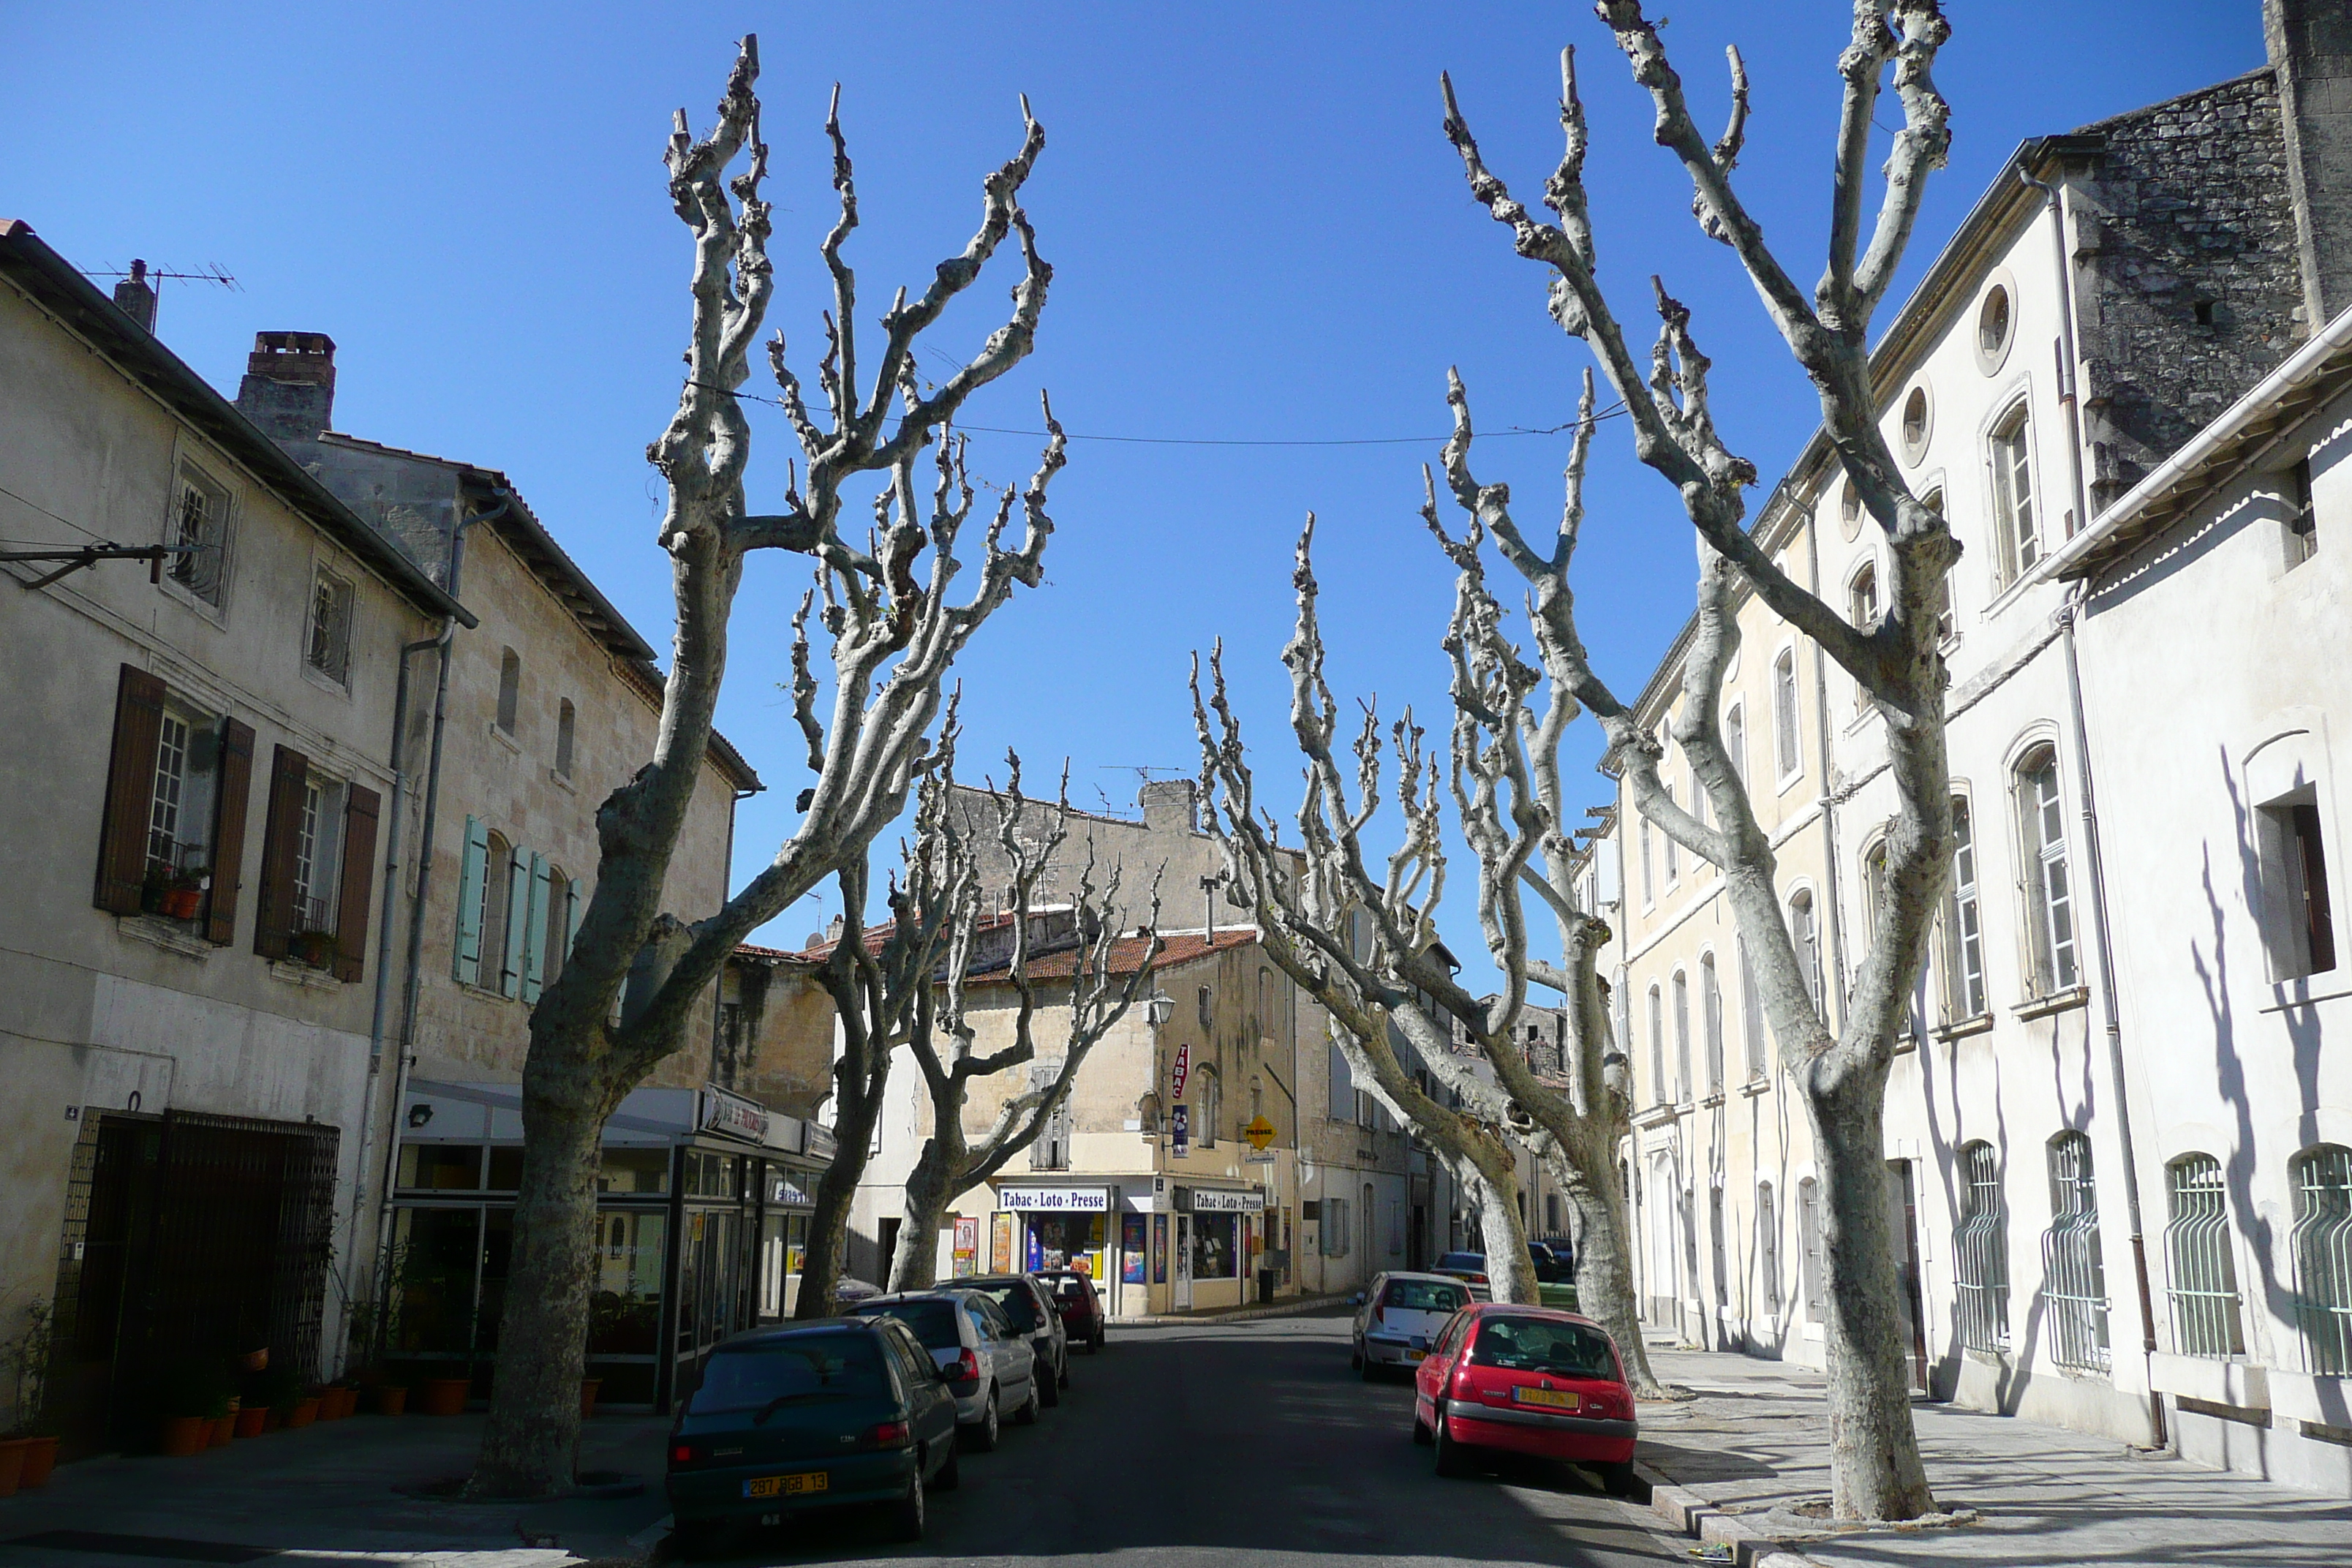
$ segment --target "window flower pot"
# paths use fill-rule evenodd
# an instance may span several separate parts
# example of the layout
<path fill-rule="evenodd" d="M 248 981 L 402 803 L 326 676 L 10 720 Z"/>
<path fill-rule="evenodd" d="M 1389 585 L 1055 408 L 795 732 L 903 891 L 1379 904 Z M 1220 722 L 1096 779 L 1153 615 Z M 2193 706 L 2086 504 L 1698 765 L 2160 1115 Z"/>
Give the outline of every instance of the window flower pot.
<path fill-rule="evenodd" d="M 17 1441 L 26 1445 L 22 1468 L 21 1484 L 26 1489 L 36 1489 L 46 1486 L 50 1479 L 55 1465 L 58 1438 L 54 1436 L 37 1436 Z"/>
<path fill-rule="evenodd" d="M 334 933 L 312 930 L 295 932 L 289 942 L 289 951 L 297 960 L 313 968 L 324 970 L 331 964 L 336 955 L 337 942 Z"/>
<path fill-rule="evenodd" d="M 343 1419 L 352 1414 L 357 1391 L 340 1385 L 331 1385 L 321 1391 L 318 1418 L 321 1422 Z"/>
<path fill-rule="evenodd" d="M 581 1384 L 580 1415 L 583 1421 L 593 1415 L 603 1379 L 599 1378 L 583 1378 Z"/>
<path fill-rule="evenodd" d="M 200 889 L 193 888 L 173 888 L 163 894 L 161 913 L 171 919 L 187 921 L 195 919 L 201 907 L 203 894 Z"/>
<path fill-rule="evenodd" d="M 376 1412 L 381 1415 L 396 1416 L 404 1414 L 409 1391 L 404 1385 L 383 1384 L 374 1389 Z"/>
<path fill-rule="evenodd" d="M 299 1399 L 284 1415 L 284 1425 L 289 1429 L 299 1429 L 312 1425 L 319 1416 L 320 1399 L 314 1394 Z"/>
<path fill-rule="evenodd" d="M 222 1447 L 229 1446 L 235 1435 L 236 1415 L 233 1412 L 215 1418 L 211 1424 L 208 1446 L 214 1447 Z"/>
<path fill-rule="evenodd" d="M 247 1373 L 259 1373 L 268 1368 L 269 1352 L 267 1345 L 246 1352 L 237 1358 L 236 1363 L 236 1370 Z"/>
<path fill-rule="evenodd" d="M 419 1404 L 420 1413 L 427 1415 L 454 1416 L 463 1413 L 471 1390 L 471 1379 L 467 1377 L 428 1378 L 424 1381 Z"/>
<path fill-rule="evenodd" d="M 184 1458 L 192 1457 L 208 1447 L 212 1418 L 207 1416 L 176 1415 L 163 1417 L 161 1451 L 165 1457 Z"/>
<path fill-rule="evenodd" d="M 255 1406 L 237 1410 L 235 1416 L 234 1436 L 244 1439 L 257 1437 L 265 1432 L 269 1413 L 266 1407 Z"/>
<path fill-rule="evenodd" d="M 29 1439 L 0 1440 L 0 1499 L 13 1497 L 20 1488 Z"/>

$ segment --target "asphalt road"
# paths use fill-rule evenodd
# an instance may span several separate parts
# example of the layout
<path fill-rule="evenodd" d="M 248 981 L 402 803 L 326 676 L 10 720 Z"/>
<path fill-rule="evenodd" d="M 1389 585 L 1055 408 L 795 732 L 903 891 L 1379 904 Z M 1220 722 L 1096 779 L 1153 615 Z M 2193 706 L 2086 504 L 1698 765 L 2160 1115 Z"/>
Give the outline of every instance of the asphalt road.
<path fill-rule="evenodd" d="M 1687 1562 L 1687 1543 L 1654 1533 L 1647 1511 L 1603 1494 L 1591 1478 L 1572 1468 L 1517 1463 L 1464 1480 L 1435 1478 L 1429 1450 L 1410 1441 L 1411 1388 L 1402 1380 L 1367 1384 L 1347 1366 L 1348 1319 L 1334 1316 L 1115 1331 L 1100 1357 L 1073 1356 L 1071 1387 L 1034 1429 L 1008 1426 L 997 1453 L 963 1455 L 961 1489 L 932 1497 L 929 1537 L 919 1547 L 886 1544 L 881 1521 L 848 1513 L 761 1531 L 740 1541 L 730 1561 L 777 1564 L 921 1558 L 1008 1566 L 1073 1557 L 1114 1558 L 1125 1568 L 1204 1568 L 1210 1564 L 1406 1563 L 1423 1568 L 1447 1564 L 1572 1564 L 1581 1568 Z"/>

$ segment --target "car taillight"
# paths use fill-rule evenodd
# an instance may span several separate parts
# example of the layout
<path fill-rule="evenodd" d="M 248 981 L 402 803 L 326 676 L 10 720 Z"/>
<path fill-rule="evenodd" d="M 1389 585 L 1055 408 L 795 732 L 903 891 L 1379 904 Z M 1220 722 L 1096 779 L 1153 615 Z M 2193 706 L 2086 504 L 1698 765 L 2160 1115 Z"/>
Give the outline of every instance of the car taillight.
<path fill-rule="evenodd" d="M 681 1443 L 673 1446 L 670 1451 L 670 1461 L 673 1466 L 685 1465 L 695 1462 L 699 1457 L 698 1451 L 689 1445 Z"/>
<path fill-rule="evenodd" d="M 980 1367 L 976 1352 L 970 1349 L 964 1349 L 950 1370 L 950 1380 L 957 1382 L 976 1381 L 980 1376 Z"/>
<path fill-rule="evenodd" d="M 1467 1277 L 1469 1282 L 1483 1284 L 1489 1283 L 1488 1276 L 1484 1273 L 1474 1273 Z"/>
<path fill-rule="evenodd" d="M 910 1440 L 910 1428 L 908 1423 L 901 1421 L 891 1421 L 878 1424 L 869 1429 L 864 1436 L 865 1445 L 873 1447 L 895 1447 L 907 1446 Z"/>

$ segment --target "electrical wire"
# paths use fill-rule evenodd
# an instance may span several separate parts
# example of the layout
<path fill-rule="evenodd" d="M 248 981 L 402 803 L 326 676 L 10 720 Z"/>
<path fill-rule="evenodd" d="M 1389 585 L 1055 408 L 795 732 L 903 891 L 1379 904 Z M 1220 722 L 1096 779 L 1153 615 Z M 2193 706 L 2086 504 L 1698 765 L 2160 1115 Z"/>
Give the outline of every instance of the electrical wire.
<path fill-rule="evenodd" d="M 35 511 L 38 512 L 97 542 L 112 542 L 105 537 L 4 487 L 0 487 L 0 495 L 5 495 Z M 7 543 L 37 546 L 57 542 L 53 541 L 6 541 Z"/>

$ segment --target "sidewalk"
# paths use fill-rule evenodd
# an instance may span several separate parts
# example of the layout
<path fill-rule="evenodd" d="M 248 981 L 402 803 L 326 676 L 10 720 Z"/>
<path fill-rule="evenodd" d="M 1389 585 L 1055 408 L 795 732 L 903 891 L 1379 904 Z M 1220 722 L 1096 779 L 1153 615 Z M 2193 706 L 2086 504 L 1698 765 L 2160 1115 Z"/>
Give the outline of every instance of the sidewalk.
<path fill-rule="evenodd" d="M 1252 1304 L 1240 1307 L 1116 1318 L 1109 1320 L 1109 1327 L 1151 1327 L 1240 1322 L 1261 1319 L 1304 1315 L 1348 1306 L 1352 1299 L 1347 1294 L 1281 1299 L 1271 1304 Z"/>
<path fill-rule="evenodd" d="M 638 1496 L 526 1503 L 478 1503 L 404 1495 L 394 1486 L 461 1476 L 468 1468 L 486 1419 L 479 1415 L 443 1418 L 410 1415 L 394 1418 L 369 1415 L 245 1441 L 187 1458 L 100 1458 L 58 1468 L 48 1487 L 0 1501 L 0 1568 L 56 1564 L 79 1568 L 152 1568 L 160 1556 L 235 1563 L 285 1552 L 276 1562 L 368 1562 L 448 1568 L 544 1568 L 587 1560 L 641 1557 L 668 1510 L 662 1492 L 665 1417 L 602 1415 L 583 1426 L 580 1469 L 627 1473 L 646 1482 Z"/>
<path fill-rule="evenodd" d="M 1889 1563 L 2101 1564 L 2103 1568 L 2200 1563 L 2283 1568 L 2334 1568 L 2352 1560 L 2352 1504 L 2189 1464 L 2168 1455 L 2137 1455 L 2112 1440 L 1942 1405 L 1915 1404 L 1917 1429 L 1937 1501 L 1946 1510 L 1975 1510 L 1972 1522 L 1928 1530 L 1826 1532 L 1826 1523 L 1775 1506 L 1829 1494 L 1828 1453 L 1822 1377 L 1801 1366 L 1729 1354 L 1653 1350 L 1656 1374 L 1701 1395 L 1687 1405 L 1643 1405 L 1637 1463 L 1650 1473 L 1654 1510 L 1688 1532 L 1733 1546 L 1738 1562 L 1771 1568 L 1881 1568 Z"/>

